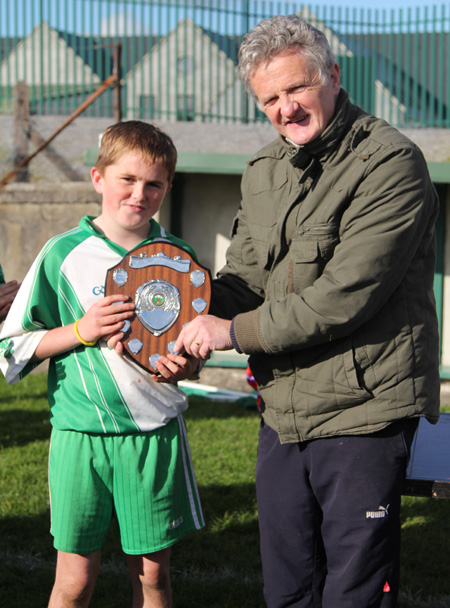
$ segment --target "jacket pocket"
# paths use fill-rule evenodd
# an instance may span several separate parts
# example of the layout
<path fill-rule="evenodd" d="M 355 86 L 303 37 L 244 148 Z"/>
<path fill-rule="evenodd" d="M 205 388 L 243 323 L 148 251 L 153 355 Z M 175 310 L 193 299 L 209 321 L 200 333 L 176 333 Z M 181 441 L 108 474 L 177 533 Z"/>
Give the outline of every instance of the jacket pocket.
<path fill-rule="evenodd" d="M 314 282 L 322 273 L 328 260 L 332 257 L 334 250 L 339 241 L 338 225 L 334 224 L 302 225 L 295 233 L 290 246 L 289 285 L 289 291 L 299 293 L 308 286 L 311 286 Z"/>
<path fill-rule="evenodd" d="M 360 378 L 351 335 L 334 341 L 325 343 L 300 351 L 296 351 L 293 356 L 296 373 L 295 383 L 293 389 L 295 406 L 298 412 L 315 420 L 315 424 L 320 420 L 326 420 L 342 411 L 369 401 L 374 398 L 372 393 L 365 387 Z"/>
<path fill-rule="evenodd" d="M 373 396 L 367 385 L 367 375 L 373 376 L 373 371 L 370 366 L 369 362 L 366 361 L 366 357 L 363 348 L 357 349 L 355 348 L 352 336 L 351 336 L 346 339 L 347 347 L 343 349 L 343 360 L 344 364 L 343 369 L 345 373 L 349 387 L 356 393 L 363 391 L 366 395 L 368 397 L 372 398 Z M 366 373 L 362 372 L 365 367 Z M 360 362 L 364 360 L 364 365 Z"/>
<path fill-rule="evenodd" d="M 259 263 L 260 267 L 266 270 L 269 270 L 272 264 L 272 259 L 271 250 L 268 242 L 263 241 L 255 240 L 253 242 L 254 248 L 256 255 L 256 257 Z"/>
<path fill-rule="evenodd" d="M 271 240 L 277 223 L 270 222 L 270 218 L 261 218 L 260 223 L 252 222 L 248 222 L 248 229 L 251 237 L 251 241 L 256 257 L 256 261 L 261 268 L 268 270 L 271 265 L 273 257 L 273 245 L 271 245 Z M 264 222 L 265 219 L 267 223 Z"/>

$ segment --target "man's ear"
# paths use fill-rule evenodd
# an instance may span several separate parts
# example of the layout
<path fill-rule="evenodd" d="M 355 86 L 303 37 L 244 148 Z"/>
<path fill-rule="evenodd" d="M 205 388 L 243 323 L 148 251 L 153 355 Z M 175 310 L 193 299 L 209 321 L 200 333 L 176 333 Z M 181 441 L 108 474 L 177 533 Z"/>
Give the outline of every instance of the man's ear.
<path fill-rule="evenodd" d="M 330 71 L 330 74 L 331 80 L 334 86 L 334 90 L 336 95 L 338 94 L 341 88 L 340 77 L 340 70 L 339 66 L 336 62 Z"/>
<path fill-rule="evenodd" d="M 96 192 L 100 194 L 104 193 L 103 192 L 102 185 L 103 187 L 103 180 L 102 176 L 96 167 L 95 166 L 91 168 L 91 177 L 92 183 Z"/>

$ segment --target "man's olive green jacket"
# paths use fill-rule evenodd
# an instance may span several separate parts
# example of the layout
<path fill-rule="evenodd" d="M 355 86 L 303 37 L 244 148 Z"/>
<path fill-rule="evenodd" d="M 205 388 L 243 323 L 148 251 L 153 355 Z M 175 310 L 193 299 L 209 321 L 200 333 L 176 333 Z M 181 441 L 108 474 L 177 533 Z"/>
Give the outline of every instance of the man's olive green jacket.
<path fill-rule="evenodd" d="M 385 122 L 367 114 L 349 102 L 347 94 L 341 90 L 334 119 L 320 137 L 299 149 L 279 138 L 264 148 L 249 162 L 242 180 L 242 202 L 233 227 L 233 238 L 227 254 L 227 262 L 213 286 L 212 313 L 233 320 L 232 335 L 239 350 L 250 355 L 250 366 L 262 392 L 264 421 L 278 432 L 281 442 L 294 442 L 341 434 L 362 434 L 380 430 L 391 422 L 405 417 L 424 416 L 436 423 L 439 413 L 438 329 L 433 288 L 435 261 L 435 225 L 439 203 L 422 154 L 415 144 Z"/>

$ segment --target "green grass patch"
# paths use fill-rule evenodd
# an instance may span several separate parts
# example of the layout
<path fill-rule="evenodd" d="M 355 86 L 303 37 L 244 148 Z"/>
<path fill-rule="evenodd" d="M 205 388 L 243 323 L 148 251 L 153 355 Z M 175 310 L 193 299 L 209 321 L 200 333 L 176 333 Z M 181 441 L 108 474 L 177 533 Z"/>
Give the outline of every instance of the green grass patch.
<path fill-rule="evenodd" d="M 172 584 L 175 608 L 260 608 L 264 607 L 258 540 L 257 512 L 254 482 L 259 421 L 257 410 L 249 410 L 236 403 L 215 403 L 199 398 L 190 397 L 190 407 L 185 417 L 207 528 L 184 538 L 172 551 Z M 50 428 L 46 395 L 46 377 L 42 374 L 28 377 L 12 388 L 0 377 L 1 402 L 0 408 L 0 605 L 9 608 L 46 608 L 54 577 L 55 555 L 49 530 L 49 505 L 47 481 L 47 459 Z M 442 608 L 450 606 L 450 580 L 447 555 L 450 532 L 450 501 L 403 497 L 403 526 L 401 608 Z M 124 557 L 121 551 L 117 527 L 113 524 L 104 549 L 102 568 L 91 605 L 95 608 L 123 608 L 130 605 L 131 592 Z"/>

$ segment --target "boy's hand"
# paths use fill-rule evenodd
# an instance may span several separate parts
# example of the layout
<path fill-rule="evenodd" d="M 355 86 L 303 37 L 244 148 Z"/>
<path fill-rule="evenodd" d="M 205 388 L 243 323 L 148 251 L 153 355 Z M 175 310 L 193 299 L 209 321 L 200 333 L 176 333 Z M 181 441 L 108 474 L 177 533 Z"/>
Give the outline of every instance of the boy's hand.
<path fill-rule="evenodd" d="M 19 289 L 20 285 L 16 280 L 13 280 L 1 285 L 0 286 L 0 323 L 5 319 L 13 301 Z"/>
<path fill-rule="evenodd" d="M 190 377 L 195 373 L 199 363 L 198 359 L 183 355 L 168 354 L 167 356 L 162 356 L 156 361 L 155 365 L 161 375 L 152 374 L 152 379 L 157 382 L 174 383 Z"/>
<path fill-rule="evenodd" d="M 93 304 L 91 307 L 78 322 L 78 331 L 81 337 L 87 342 L 95 341 L 102 338 L 107 339 L 108 346 L 122 352 L 123 347 L 120 341 L 124 335 L 122 331 L 125 320 L 133 318 L 135 305 L 130 299 L 124 300 L 124 296 L 116 294 L 104 298 Z"/>

